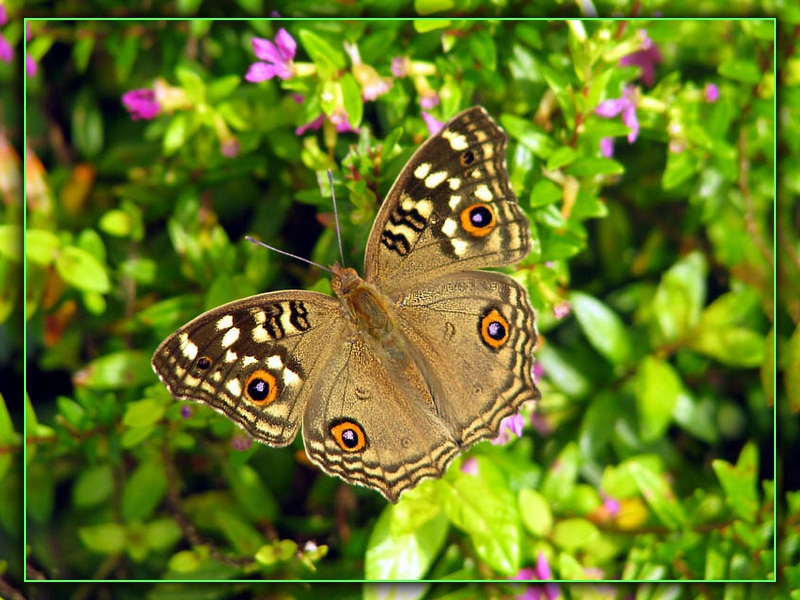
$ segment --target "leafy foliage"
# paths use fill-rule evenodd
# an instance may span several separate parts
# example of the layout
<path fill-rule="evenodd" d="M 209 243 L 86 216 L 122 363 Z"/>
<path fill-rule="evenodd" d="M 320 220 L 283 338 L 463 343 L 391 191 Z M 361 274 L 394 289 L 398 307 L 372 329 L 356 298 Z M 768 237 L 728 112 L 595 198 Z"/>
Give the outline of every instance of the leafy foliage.
<path fill-rule="evenodd" d="M 48 579 L 172 579 L 478 580 L 481 597 L 534 593 L 623 598 L 631 589 L 549 583 L 541 588 L 513 580 L 773 580 L 779 568 L 786 587 L 798 586 L 797 493 L 774 496 L 775 392 L 796 414 L 798 342 L 796 300 L 777 300 L 774 293 L 775 33 L 772 21 L 242 21 L 92 22 L 52 20 L 31 23 L 41 72 L 27 81 L 28 140 L 41 168 L 29 169 L 26 242 L 28 355 L 26 418 L 27 536 L 29 566 Z M 511 139 L 507 160 L 514 188 L 532 224 L 535 251 L 512 272 L 530 290 L 544 340 L 536 352 L 542 402 L 526 411 L 526 433 L 507 445 L 478 444 L 437 481 L 426 481 L 391 507 L 375 493 L 326 477 L 304 462 L 301 440 L 283 450 L 254 445 L 217 413 L 174 401 L 151 372 L 148 359 L 160 340 L 200 311 L 258 291 L 299 287 L 330 291 L 318 272 L 242 241 L 245 233 L 324 264 L 338 259 L 324 170 L 333 169 L 347 264 L 359 265 L 371 220 L 399 170 L 428 132 L 420 103 L 439 121 L 479 102 L 503 125 Z M 292 76 L 248 83 L 254 36 L 274 40 L 283 27 L 297 43 L 296 55 L 273 68 L 290 67 Z M 390 584 L 334 588 L 329 597 L 469 597 L 473 590 L 456 582 L 402 588 Z M 123 592 L 171 597 L 199 589 L 164 582 Z M 682 592 L 666 582 L 640 587 L 636 598 L 674 597 Z M 786 544 L 775 550 L 775 503 L 787 508 Z M 202 595 L 224 599 L 255 587 L 246 581 L 237 587 L 207 585 Z M 0 411 L 0 446 L 17 443 L 14 428 Z M 785 232 L 787 253 L 797 257 L 797 232 Z M 12 537 L 21 533 L 4 517 L 0 525 Z M 308 598 L 312 592 L 299 586 L 286 593 Z M 12 467 L 0 453 L 0 479 Z M 776 363 L 776 345 L 790 357 Z M 791 176 L 779 184 L 796 192 Z M 776 367 L 787 379 L 778 389 Z"/>

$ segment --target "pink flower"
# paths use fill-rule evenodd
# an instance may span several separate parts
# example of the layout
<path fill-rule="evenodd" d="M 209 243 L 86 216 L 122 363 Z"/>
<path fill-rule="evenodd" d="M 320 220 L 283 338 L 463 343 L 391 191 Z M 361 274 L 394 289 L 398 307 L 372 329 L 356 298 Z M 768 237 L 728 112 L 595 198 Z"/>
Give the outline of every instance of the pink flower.
<path fill-rule="evenodd" d="M 525 421 L 521 414 L 517 413 L 516 414 L 506 417 L 500 422 L 500 430 L 496 438 L 490 441 L 495 445 L 504 445 L 512 441 L 512 435 L 516 435 L 517 438 L 521 437 L 524 427 Z"/>
<path fill-rule="evenodd" d="M 622 117 L 623 123 L 631 129 L 627 136 L 629 143 L 633 143 L 637 138 L 639 131 L 639 126 L 638 119 L 636 115 L 636 92 L 635 88 L 631 86 L 627 86 L 623 92 L 623 97 L 616 99 L 611 99 L 601 102 L 595 110 L 596 114 L 605 118 L 612 118 L 622 113 Z"/>
<path fill-rule="evenodd" d="M 536 567 L 534 568 L 527 567 L 520 570 L 512 579 L 529 581 L 536 580 L 545 580 L 552 579 L 552 573 L 550 569 L 549 564 L 544 554 L 539 551 Z M 522 595 L 516 596 L 521 600 L 539 600 L 543 598 L 547 600 L 555 600 L 561 596 L 559 585 L 551 582 L 544 585 L 544 590 L 542 593 L 542 586 L 529 586 Z"/>
<path fill-rule="evenodd" d="M 432 89 L 427 92 L 421 95 L 419 100 L 421 108 L 425 110 L 429 110 L 436 107 L 440 102 L 439 95 Z"/>
<path fill-rule="evenodd" d="M 6 7 L 4 3 L 3 3 L 1 4 L 0 5 L 0 26 L 6 25 L 8 22 Z"/>
<path fill-rule="evenodd" d="M 251 448 L 252 444 L 252 439 L 248 435 L 244 434 L 237 434 L 231 439 L 231 444 L 234 450 L 239 451 L 245 451 Z"/>
<path fill-rule="evenodd" d="M 13 48 L 0 31 L 0 60 L 9 63 L 13 60 Z"/>
<path fill-rule="evenodd" d="M 240 145 L 239 141 L 235 138 L 231 137 L 221 143 L 221 153 L 228 158 L 233 158 L 237 156 L 240 150 Z"/>
<path fill-rule="evenodd" d="M 405 77 L 409 73 L 411 65 L 411 60 L 407 57 L 402 56 L 393 58 L 391 65 L 391 70 L 393 75 L 398 78 Z"/>
<path fill-rule="evenodd" d="M 463 472 L 470 475 L 477 475 L 479 471 L 479 466 L 477 461 L 475 457 L 471 457 L 465 460 L 460 469 Z"/>
<path fill-rule="evenodd" d="M 276 76 L 282 79 L 290 79 L 294 74 L 293 60 L 296 52 L 296 42 L 285 29 L 280 29 L 275 38 L 275 43 L 266 39 L 253 37 L 254 54 L 264 62 L 258 62 L 251 64 L 245 77 L 246 81 L 257 82 L 268 80 Z"/>
<path fill-rule="evenodd" d="M 156 100 L 156 96 L 154 90 L 145 88 L 128 91 L 122 96 L 122 103 L 131 114 L 133 120 L 145 119 L 150 120 L 156 117 L 161 110 L 160 103 Z"/>
<path fill-rule="evenodd" d="M 330 122 L 336 126 L 336 129 L 338 133 L 349 132 L 359 133 L 360 129 L 358 128 L 353 128 L 348 121 L 346 113 L 335 113 L 330 118 Z M 322 113 L 319 117 L 308 123 L 300 126 L 295 129 L 295 134 L 299 136 L 304 134 L 309 130 L 318 130 L 324 125 L 326 115 Z"/>
<path fill-rule="evenodd" d="M 556 319 L 560 320 L 568 316 L 571 311 L 571 305 L 569 301 L 562 301 L 553 308 L 553 314 Z"/>
<path fill-rule="evenodd" d="M 38 65 L 34 58 L 30 54 L 26 54 L 26 71 L 27 75 L 32 77 L 36 75 L 38 71 Z"/>
<path fill-rule="evenodd" d="M 655 80 L 655 63 L 659 62 L 663 62 L 663 58 L 657 46 L 648 36 L 646 31 L 643 29 L 639 31 L 639 35 L 642 42 L 641 49 L 620 59 L 620 65 L 627 66 L 637 66 L 641 68 L 642 72 L 641 78 L 643 82 L 649 86 L 652 86 Z"/>
<path fill-rule="evenodd" d="M 611 137 L 605 137 L 601 139 L 600 146 L 600 150 L 603 157 L 609 158 L 613 156 L 614 147 L 613 138 Z"/>
<path fill-rule="evenodd" d="M 704 98 L 706 102 L 711 103 L 715 103 L 719 99 L 720 95 L 718 86 L 712 83 L 707 83 L 704 88 Z"/>
<path fill-rule="evenodd" d="M 363 101 L 374 101 L 377 97 L 386 93 L 391 89 L 393 82 L 391 78 L 385 77 L 381 77 L 373 67 L 362 62 L 358 48 L 356 44 L 345 42 L 343 47 L 350 57 L 353 64 L 352 71 L 361 88 Z"/>
<path fill-rule="evenodd" d="M 442 129 L 444 122 L 440 121 L 428 113 L 423 110 L 422 116 L 428 129 L 430 135 L 434 135 Z"/>

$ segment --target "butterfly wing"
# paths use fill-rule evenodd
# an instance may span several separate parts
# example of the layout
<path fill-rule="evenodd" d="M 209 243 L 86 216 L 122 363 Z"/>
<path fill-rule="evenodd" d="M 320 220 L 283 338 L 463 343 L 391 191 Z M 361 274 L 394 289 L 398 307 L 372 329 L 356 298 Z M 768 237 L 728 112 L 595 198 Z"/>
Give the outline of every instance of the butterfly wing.
<path fill-rule="evenodd" d="M 528 254 L 531 243 L 528 223 L 509 184 L 505 155 L 507 136 L 482 107 L 475 106 L 464 111 L 445 124 L 441 131 L 427 140 L 411 158 L 394 183 L 378 213 L 369 237 L 365 258 L 365 279 L 388 293 L 407 288 L 421 278 L 429 278 L 465 269 L 509 264 L 520 260 Z"/>
<path fill-rule="evenodd" d="M 446 275 L 427 282 L 399 297 L 396 302 L 398 324 L 415 354 L 414 359 L 434 392 L 435 412 L 461 446 L 498 436 L 501 419 L 516 413 L 522 404 L 541 397 L 532 379 L 533 352 L 538 337 L 534 313 L 525 288 L 510 277 L 499 273 L 484 271 L 472 271 Z"/>
<path fill-rule="evenodd" d="M 309 291 L 284 291 L 253 296 L 210 310 L 186 324 L 163 342 L 152 356 L 152 367 L 175 398 L 192 400 L 208 406 L 232 420 L 258 441 L 275 446 L 283 446 L 295 439 L 312 386 L 308 385 L 316 376 L 336 347 L 335 340 L 341 336 L 343 325 L 339 301 L 329 296 Z"/>
<path fill-rule="evenodd" d="M 348 482 L 377 490 L 392 502 L 396 502 L 402 491 L 415 486 L 422 479 L 440 477 L 459 450 L 459 444 L 435 413 L 428 384 L 410 359 L 410 349 L 401 344 L 385 351 L 358 334 L 349 337 L 331 359 L 316 384 L 308 403 L 303 422 L 303 435 L 307 456 L 328 474 L 338 476 Z"/>

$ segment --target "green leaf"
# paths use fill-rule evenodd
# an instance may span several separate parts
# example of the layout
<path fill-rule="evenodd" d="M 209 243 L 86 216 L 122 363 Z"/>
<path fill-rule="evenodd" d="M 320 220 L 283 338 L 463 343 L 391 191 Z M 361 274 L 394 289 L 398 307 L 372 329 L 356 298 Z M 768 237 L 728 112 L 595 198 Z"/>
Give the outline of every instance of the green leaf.
<path fill-rule="evenodd" d="M 26 515 L 36 523 L 45 524 L 50 521 L 55 503 L 55 485 L 51 465 L 47 465 L 39 461 L 32 461 L 27 468 L 26 489 Z M 30 450 L 27 455 L 30 456 Z"/>
<path fill-rule="evenodd" d="M 333 74 L 335 71 L 343 69 L 347 66 L 344 55 L 340 49 L 331 45 L 324 39 L 308 29 L 301 29 L 298 33 L 302 46 L 315 64 L 322 69 L 322 78 L 326 79 L 325 75 L 328 73 Z"/>
<path fill-rule="evenodd" d="M 583 373 L 564 351 L 551 344 L 547 344 L 537 351 L 536 358 L 537 362 L 541 364 L 547 374 L 549 380 L 563 393 L 572 398 L 583 398 L 592 391 L 592 383 L 587 374 Z"/>
<path fill-rule="evenodd" d="M 546 473 L 541 489 L 542 493 L 556 510 L 569 503 L 575 488 L 580 464 L 580 455 L 577 445 L 574 441 L 568 443 L 561 451 L 554 461 L 554 466 Z"/>
<path fill-rule="evenodd" d="M 79 537 L 85 546 L 92 551 L 104 554 L 117 554 L 122 552 L 126 548 L 127 542 L 127 532 L 123 525 L 116 523 L 106 523 L 102 524 L 79 528 L 78 533 Z"/>
<path fill-rule="evenodd" d="M 468 38 L 468 43 L 470 51 L 482 68 L 492 71 L 496 70 L 497 66 L 497 49 L 494 40 L 487 30 L 476 30 Z"/>
<path fill-rule="evenodd" d="M 448 477 L 441 482 L 442 508 L 453 523 L 468 534 L 478 557 L 503 575 L 510 576 L 517 573 L 520 567 L 521 555 L 521 540 L 520 521 L 515 498 L 508 489 L 498 485 L 493 476 L 486 476 L 483 472 L 494 467 L 489 461 L 479 461 L 480 476 L 466 474 L 460 470 L 448 471 Z"/>
<path fill-rule="evenodd" d="M 23 254 L 22 229 L 19 225 L 5 224 L 7 225 L 0 225 L 0 255 L 14 262 L 21 262 Z"/>
<path fill-rule="evenodd" d="M 609 158 L 597 157 L 584 157 L 576 160 L 565 169 L 565 172 L 576 177 L 592 177 L 598 175 L 622 175 L 625 171 L 624 166 L 619 162 Z"/>
<path fill-rule="evenodd" d="M 685 514 L 682 506 L 676 499 L 675 495 L 664 474 L 656 471 L 643 461 L 633 459 L 625 462 L 624 467 L 635 482 L 641 495 L 662 523 L 669 528 L 673 530 L 679 529 L 685 522 Z"/>
<path fill-rule="evenodd" d="M 49 231 L 41 229 L 28 229 L 25 233 L 25 254 L 27 259 L 37 264 L 46 266 L 51 264 L 55 258 L 61 246 L 61 241 L 57 235 Z"/>
<path fill-rule="evenodd" d="M 569 296 L 573 311 L 584 333 L 596 350 L 613 364 L 620 365 L 627 363 L 631 355 L 631 347 L 632 343 L 628 332 L 619 316 L 606 305 L 594 297 L 578 292 L 573 292 Z"/>
<path fill-rule="evenodd" d="M 553 529 L 551 539 L 554 544 L 560 548 L 572 554 L 576 552 L 587 548 L 600 539 L 600 532 L 596 525 L 585 519 L 577 518 L 569 518 L 558 521 Z"/>
<path fill-rule="evenodd" d="M 238 553 L 246 555 L 252 555 L 263 550 L 264 538 L 251 524 L 238 515 L 228 510 L 217 510 L 213 515 L 215 527 L 225 536 Z"/>
<path fill-rule="evenodd" d="M 297 551 L 297 543 L 292 540 L 285 539 L 273 542 L 258 549 L 255 555 L 255 560 L 262 564 L 269 566 L 288 561 L 294 557 Z"/>
<path fill-rule="evenodd" d="M 83 249 L 73 246 L 67 246 L 57 257 L 55 263 L 56 270 L 62 279 L 76 288 L 85 291 L 93 291 L 101 293 L 106 293 L 110 291 L 110 281 L 103 265 L 93 256 Z"/>
<path fill-rule="evenodd" d="M 143 462 L 136 468 L 125 483 L 122 498 L 121 514 L 124 521 L 128 523 L 138 520 L 144 521 L 150 518 L 163 499 L 166 492 L 167 482 L 164 466 L 160 461 L 152 459 Z"/>
<path fill-rule="evenodd" d="M 216 79 L 209 84 L 206 95 L 209 103 L 215 104 L 231 95 L 240 86 L 242 79 L 239 75 L 231 74 Z"/>
<path fill-rule="evenodd" d="M 712 461 L 712 466 L 725 492 L 725 501 L 733 510 L 735 514 L 751 523 L 755 522 L 759 507 L 757 487 L 758 483 L 758 449 L 754 443 L 748 442 L 744 447 L 735 466 L 723 460 L 719 459 Z"/>
<path fill-rule="evenodd" d="M 77 477 L 73 489 L 73 503 L 80 508 L 85 508 L 101 504 L 110 498 L 114 489 L 114 480 L 111 465 L 107 464 L 100 464 L 88 468 L 80 472 Z"/>
<path fill-rule="evenodd" d="M 86 70 L 93 50 L 95 45 L 96 37 L 95 35 L 86 35 L 76 40 L 72 50 L 73 58 L 75 62 L 76 69 L 78 73 L 83 74 Z"/>
<path fill-rule="evenodd" d="M 519 492 L 518 499 L 519 510 L 522 522 L 526 529 L 535 536 L 541 538 L 549 537 L 553 524 L 553 516 L 550 505 L 546 498 L 536 490 L 524 489 Z"/>
<path fill-rule="evenodd" d="M 103 214 L 100 220 L 99 228 L 106 233 L 113 236 L 123 238 L 127 237 L 131 234 L 133 226 L 133 221 L 131 215 L 123 210 L 117 209 L 113 209 Z"/>
<path fill-rule="evenodd" d="M 71 122 L 72 142 L 82 157 L 93 158 L 99 154 L 104 145 L 104 121 L 102 112 L 93 93 L 89 92 L 87 87 L 77 94 L 71 113 Z"/>
<path fill-rule="evenodd" d="M 445 12 L 453 10 L 456 5 L 454 0 L 414 0 L 414 9 L 417 14 L 425 16 L 438 12 Z M 444 27 L 450 27 L 450 20 L 444 21 L 445 24 L 438 20 L 433 20 L 429 21 L 415 21 L 415 29 L 420 33 Z M 427 23 L 427 28 L 422 26 Z M 435 24 L 439 26 L 434 27 Z"/>
<path fill-rule="evenodd" d="M 172 547 L 182 538 L 183 534 L 180 528 L 172 518 L 164 518 L 148 523 L 145 527 L 145 537 L 147 545 L 150 549 L 157 551 L 165 550 Z"/>
<path fill-rule="evenodd" d="M 563 196 L 563 189 L 548 179 L 540 179 L 534 186 L 531 192 L 529 202 L 531 207 L 535 208 L 548 205 L 559 201 Z"/>
<path fill-rule="evenodd" d="M 662 177 L 662 186 L 664 190 L 671 190 L 675 189 L 694 176 L 700 169 L 703 164 L 688 152 L 682 152 L 678 153 L 670 152 L 667 157 L 667 162 Z"/>
<path fill-rule="evenodd" d="M 123 350 L 99 357 L 91 362 L 74 376 L 75 384 L 93 389 L 109 390 L 134 387 L 141 384 L 152 382 L 154 377 L 150 363 L 149 355 L 137 350 Z"/>
<path fill-rule="evenodd" d="M 352 127 L 357 128 L 361 123 L 363 116 L 363 103 L 360 87 L 354 76 L 350 73 L 346 73 L 338 79 L 341 86 L 345 110 L 346 110 L 348 121 Z"/>
<path fill-rule="evenodd" d="M 787 362 L 784 371 L 784 386 L 789 402 L 789 406 L 792 414 L 796 414 L 800 413 L 800 325 L 795 329 L 789 341 L 787 351 Z"/>
<path fill-rule="evenodd" d="M 640 433 L 643 441 L 648 442 L 653 441 L 662 437 L 670 423 L 672 414 L 683 391 L 682 383 L 679 377 L 670 364 L 652 356 L 647 356 L 641 362 L 637 371 L 635 387 L 636 401 Z"/>
<path fill-rule="evenodd" d="M 184 146 L 187 140 L 189 130 L 187 118 L 185 114 L 181 113 L 173 116 L 164 134 L 162 145 L 163 149 L 165 155 L 169 156 L 173 154 L 179 149 Z"/>
<path fill-rule="evenodd" d="M 141 427 L 155 424 L 163 417 L 165 410 L 164 404 L 152 399 L 145 399 L 140 401 L 131 402 L 127 404 L 125 413 L 123 419 L 123 424 L 128 427 Z"/>
<path fill-rule="evenodd" d="M 368 541 L 365 559 L 365 578 L 373 580 L 415 580 L 424 578 L 445 543 L 448 524 L 446 516 L 440 512 L 420 525 L 416 530 L 396 534 L 392 532 L 391 522 L 393 518 L 394 506 L 387 505 L 373 528 Z"/>
<path fill-rule="evenodd" d="M 653 298 L 651 309 L 655 321 L 656 345 L 672 342 L 685 335 L 698 323 L 706 295 L 706 281 L 707 264 L 705 257 L 700 252 L 692 252 L 675 264 L 665 273 Z"/>
<path fill-rule="evenodd" d="M 204 78 L 191 67 L 186 64 L 182 64 L 177 67 L 175 72 L 177 78 L 184 90 L 188 98 L 196 105 L 205 102 L 206 96 L 206 86 Z"/>
<path fill-rule="evenodd" d="M 232 466 L 226 473 L 233 493 L 249 518 L 254 521 L 272 522 L 280 515 L 277 502 L 262 480 L 261 476 L 252 466 L 245 465 Z"/>
<path fill-rule="evenodd" d="M 535 126 L 528 121 L 514 115 L 507 114 L 503 114 L 500 121 L 510 137 L 518 141 L 533 152 L 537 156 L 546 160 L 556 151 L 555 143 L 551 140 L 549 136 L 542 132 Z"/>
<path fill-rule="evenodd" d="M 760 365 L 764 356 L 764 337 L 755 331 L 738 327 L 711 329 L 700 326 L 689 340 L 688 346 L 694 350 L 715 359 L 724 364 L 739 367 L 755 367 Z"/>
<path fill-rule="evenodd" d="M 569 146 L 563 146 L 552 154 L 548 160 L 547 165 L 548 170 L 556 170 L 575 161 L 580 155 L 578 151 Z"/>
<path fill-rule="evenodd" d="M 718 67 L 719 74 L 732 80 L 755 85 L 759 83 L 761 79 L 761 71 L 757 64 L 750 60 L 743 60 L 732 58 L 722 62 Z"/>

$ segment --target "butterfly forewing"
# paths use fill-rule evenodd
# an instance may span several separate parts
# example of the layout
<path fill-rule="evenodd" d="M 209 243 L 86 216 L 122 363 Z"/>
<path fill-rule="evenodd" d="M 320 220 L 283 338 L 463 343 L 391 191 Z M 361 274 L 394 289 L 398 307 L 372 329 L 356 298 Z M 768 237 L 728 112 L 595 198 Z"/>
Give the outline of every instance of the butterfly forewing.
<path fill-rule="evenodd" d="M 341 337 L 343 325 L 338 301 L 327 295 L 304 291 L 287 291 L 262 294 L 230 303 L 209 311 L 189 322 L 164 341 L 154 353 L 151 365 L 175 398 L 192 400 L 208 406 L 230 418 L 257 440 L 275 446 L 282 446 L 291 442 L 298 432 L 306 402 L 320 369 L 326 362 L 326 348 L 333 349 L 332 340 Z"/>
<path fill-rule="evenodd" d="M 504 265 L 519 261 L 529 253 L 531 244 L 528 220 L 522 212 L 509 183 L 506 164 L 507 135 L 481 107 L 473 107 L 464 111 L 445 124 L 440 132 L 427 140 L 411 158 L 392 187 L 379 211 L 369 237 L 365 259 L 365 278 L 389 293 L 408 288 L 421 279 L 472 268 Z"/>

